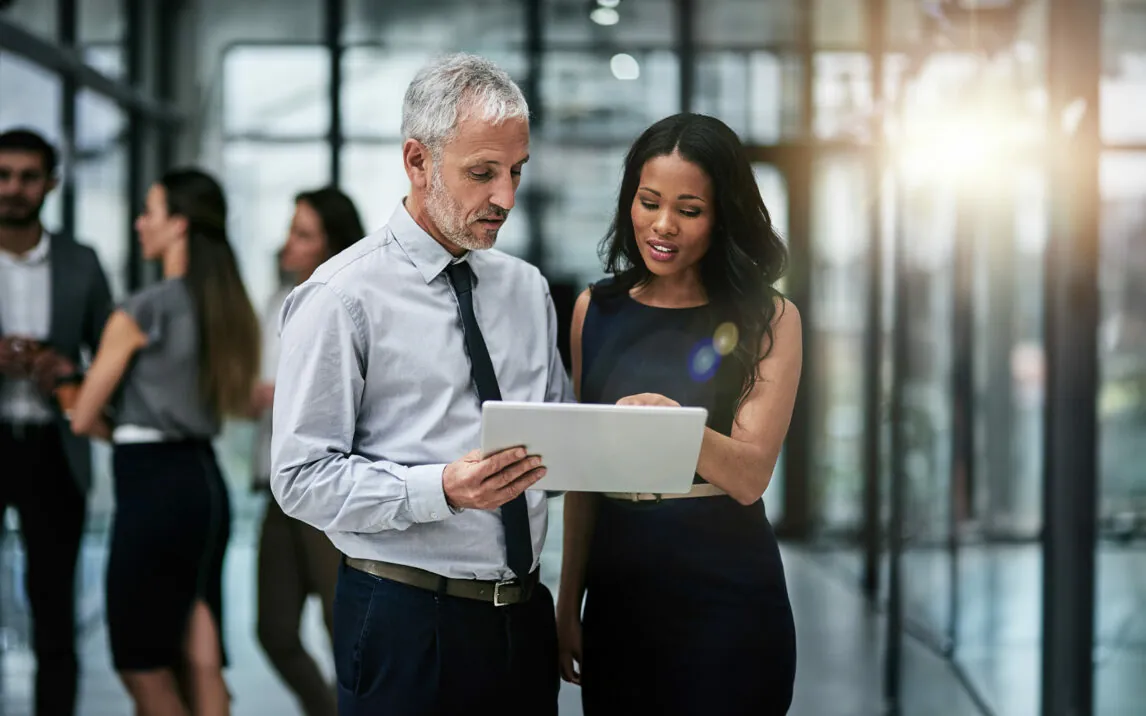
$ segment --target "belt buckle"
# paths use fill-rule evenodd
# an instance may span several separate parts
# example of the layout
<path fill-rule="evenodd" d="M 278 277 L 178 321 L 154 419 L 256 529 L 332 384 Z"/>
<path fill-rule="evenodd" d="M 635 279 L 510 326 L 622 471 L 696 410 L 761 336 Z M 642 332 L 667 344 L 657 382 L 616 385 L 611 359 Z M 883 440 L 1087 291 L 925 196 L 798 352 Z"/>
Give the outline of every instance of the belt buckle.
<path fill-rule="evenodd" d="M 516 580 L 507 580 L 505 581 L 497 582 L 494 586 L 494 606 L 497 607 L 507 606 L 511 604 L 511 602 L 501 601 L 501 588 L 513 586 L 515 585 Z"/>

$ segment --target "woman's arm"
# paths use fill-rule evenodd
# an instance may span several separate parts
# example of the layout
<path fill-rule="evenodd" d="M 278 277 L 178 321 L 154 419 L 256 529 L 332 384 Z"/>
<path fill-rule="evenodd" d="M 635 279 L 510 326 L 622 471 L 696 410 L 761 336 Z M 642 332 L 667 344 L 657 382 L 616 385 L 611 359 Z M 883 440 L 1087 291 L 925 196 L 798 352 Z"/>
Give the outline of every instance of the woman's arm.
<path fill-rule="evenodd" d="M 802 357 L 802 332 L 800 314 L 793 304 L 781 300 L 773 321 L 773 343 L 771 352 L 759 364 L 755 383 L 738 410 L 730 437 L 723 435 L 709 428 L 705 430 L 696 472 L 708 482 L 720 488 L 742 504 L 751 504 L 761 497 L 768 485 L 790 423 L 801 373 Z M 676 402 L 662 395 L 640 394 L 620 399 L 617 404 L 677 406 Z M 768 346 L 768 338 L 763 337 L 763 348 Z"/>
<path fill-rule="evenodd" d="M 794 305 L 781 299 L 773 324 L 772 351 L 759 365 L 755 384 L 739 408 L 730 436 L 725 436 L 710 429 L 705 430 L 697 471 L 702 478 L 722 489 L 742 504 L 751 504 L 761 497 L 769 483 L 791 420 L 802 368 L 802 329 L 800 315 Z"/>
<path fill-rule="evenodd" d="M 147 344 L 147 338 L 133 318 L 121 310 L 117 310 L 111 315 L 103 332 L 96 355 L 84 379 L 71 414 L 71 427 L 76 434 L 106 439 L 110 437 L 110 430 L 102 416 L 104 409 L 123 376 L 134 353 Z"/>
<path fill-rule="evenodd" d="M 585 590 L 585 571 L 599 496 L 592 493 L 568 492 L 564 498 L 564 532 L 562 566 L 557 603 L 558 630 L 576 631 L 575 643 L 562 645 L 561 664 L 562 675 L 568 681 L 579 683 L 579 666 L 574 669 L 573 660 L 581 660 L 579 630 L 582 600 Z M 575 394 L 580 400 L 581 390 L 581 333 L 591 294 L 587 289 L 579 297 L 574 308 L 571 330 L 571 350 L 572 374 Z"/>

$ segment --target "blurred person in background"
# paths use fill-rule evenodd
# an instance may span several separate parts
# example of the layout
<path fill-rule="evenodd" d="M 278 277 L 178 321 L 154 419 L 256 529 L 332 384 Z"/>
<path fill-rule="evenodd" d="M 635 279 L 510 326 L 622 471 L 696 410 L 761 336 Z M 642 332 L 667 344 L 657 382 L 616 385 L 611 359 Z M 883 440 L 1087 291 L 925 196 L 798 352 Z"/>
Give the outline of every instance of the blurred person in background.
<path fill-rule="evenodd" d="M 228 661 L 223 641 L 222 570 L 230 532 L 230 500 L 211 444 L 225 416 L 246 416 L 259 370 L 259 322 L 245 291 L 226 231 L 227 209 L 224 194 L 215 179 L 196 169 L 170 171 L 150 189 L 136 227 L 144 258 L 161 261 L 163 279 L 128 298 L 109 318 L 98 352 L 80 390 L 71 418 L 74 431 L 112 441 L 116 507 L 108 561 L 106 616 L 113 662 L 140 715 L 229 714 L 230 700 L 222 671 Z"/>
<path fill-rule="evenodd" d="M 57 152 L 43 137 L 29 130 L 12 130 L 0 134 L 0 460 L 0 525 L 8 505 L 17 511 L 25 556 L 25 586 L 32 619 L 32 642 L 36 663 L 33 712 L 38 716 L 69 716 L 75 712 L 79 666 L 76 652 L 75 575 L 86 514 L 86 494 L 91 482 L 90 441 L 73 434 L 54 395 L 57 379 L 73 379 L 81 363 L 81 353 L 93 354 L 112 306 L 108 282 L 94 251 L 60 234 L 47 232 L 40 217 L 46 197 L 57 186 Z"/>
<path fill-rule="evenodd" d="M 784 271 L 787 250 L 771 224 L 747 155 L 736 134 L 717 118 L 682 113 L 656 123 L 639 137 L 627 155 L 615 218 L 602 247 L 609 277 L 586 290 L 576 302 L 571 335 L 574 384 L 582 403 L 705 407 L 709 414 L 692 490 L 682 495 L 568 493 L 565 499 L 564 554 L 557 614 L 562 677 L 581 684 L 585 714 L 655 713 L 665 715 L 779 716 L 789 711 L 795 675 L 795 631 L 780 554 L 762 502 L 790 422 L 801 371 L 802 342 L 799 312 L 773 287 Z"/>
<path fill-rule="evenodd" d="M 295 692 L 306 716 L 332 716 L 337 713 L 335 687 L 326 682 L 314 661 L 304 648 L 300 636 L 301 617 L 308 595 L 320 596 L 326 628 L 333 639 L 333 606 L 340 554 L 324 533 L 303 522 L 287 517 L 273 497 L 267 503 L 259 538 L 257 591 L 258 637 L 265 652 L 287 686 Z M 294 286 L 307 280 L 320 264 L 362 238 L 365 233 L 353 202 L 339 190 L 330 187 L 301 193 L 295 198 L 295 209 L 287 240 L 279 253 L 279 270 L 293 280 L 273 295 L 263 315 L 262 382 L 254 389 L 253 406 L 260 423 L 254 456 L 254 489 L 269 492 L 270 464 L 271 412 L 279 350 L 278 317 L 285 299 Z"/>

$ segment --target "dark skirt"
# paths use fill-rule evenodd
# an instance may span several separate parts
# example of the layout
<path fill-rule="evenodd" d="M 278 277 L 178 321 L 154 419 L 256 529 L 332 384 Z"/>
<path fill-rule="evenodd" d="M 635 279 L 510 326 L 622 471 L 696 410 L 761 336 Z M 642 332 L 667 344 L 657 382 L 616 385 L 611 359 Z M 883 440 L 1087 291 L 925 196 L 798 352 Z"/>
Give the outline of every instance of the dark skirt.
<path fill-rule="evenodd" d="M 196 601 L 203 601 L 216 621 L 221 658 L 227 664 L 223 641 L 222 574 L 225 552 L 230 534 L 231 514 L 228 493 L 209 441 L 176 442 L 115 445 L 113 456 L 116 506 L 107 571 L 107 620 L 113 660 L 116 670 L 129 671 L 177 667 L 184 662 L 184 645 L 191 611 Z"/>
<path fill-rule="evenodd" d="M 583 623 L 582 695 L 585 715 L 648 713 L 669 716 L 747 715 L 764 716 L 786 714 L 792 700 L 796 655 L 795 630 L 778 546 L 760 502 L 745 507 L 726 496 L 668 500 L 658 503 L 633 503 L 601 498 L 587 570 L 587 592 Z"/>

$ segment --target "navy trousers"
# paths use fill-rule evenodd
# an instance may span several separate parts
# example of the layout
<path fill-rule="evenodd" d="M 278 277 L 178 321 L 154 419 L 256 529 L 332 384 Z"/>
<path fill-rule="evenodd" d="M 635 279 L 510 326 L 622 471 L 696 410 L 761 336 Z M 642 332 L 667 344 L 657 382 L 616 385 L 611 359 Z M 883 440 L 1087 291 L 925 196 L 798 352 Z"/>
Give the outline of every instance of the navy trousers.
<path fill-rule="evenodd" d="M 367 574 L 341 565 L 334 604 L 334 649 L 340 716 L 442 716 L 469 713 L 495 713 L 501 716 L 556 716 L 559 685 L 554 607 L 551 592 L 539 584 L 528 603 L 499 607 L 480 601 L 445 596 Z"/>

